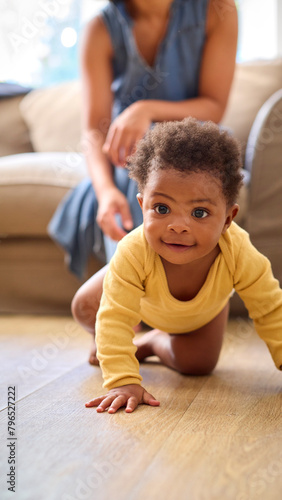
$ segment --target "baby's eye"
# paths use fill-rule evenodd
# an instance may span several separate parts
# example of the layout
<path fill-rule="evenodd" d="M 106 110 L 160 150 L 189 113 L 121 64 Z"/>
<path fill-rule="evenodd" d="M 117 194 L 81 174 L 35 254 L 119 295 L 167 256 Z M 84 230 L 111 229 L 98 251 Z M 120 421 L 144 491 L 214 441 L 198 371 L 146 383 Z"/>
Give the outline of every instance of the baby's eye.
<path fill-rule="evenodd" d="M 155 206 L 154 209 L 157 213 L 161 215 L 165 215 L 169 213 L 170 212 L 169 208 L 165 205 L 160 205 L 162 204 Z"/>
<path fill-rule="evenodd" d="M 197 218 L 204 218 L 208 216 L 209 215 L 207 211 L 203 209 L 199 208 L 198 208 L 196 209 L 192 212 L 192 215 Z"/>

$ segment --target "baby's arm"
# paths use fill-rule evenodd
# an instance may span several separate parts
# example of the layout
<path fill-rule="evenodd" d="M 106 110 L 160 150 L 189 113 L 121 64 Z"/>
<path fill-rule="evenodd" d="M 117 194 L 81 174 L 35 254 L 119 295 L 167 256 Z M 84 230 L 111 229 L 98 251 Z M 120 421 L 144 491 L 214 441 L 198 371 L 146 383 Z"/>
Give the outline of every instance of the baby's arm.
<path fill-rule="evenodd" d="M 104 412 L 108 408 L 108 413 L 114 413 L 121 407 L 126 406 L 125 411 L 129 413 L 133 412 L 139 404 L 147 404 L 153 406 L 159 406 L 159 402 L 141 386 L 136 384 L 131 384 L 112 389 L 106 394 L 102 396 L 97 397 L 85 404 L 86 407 L 97 407 L 97 412 Z"/>
<path fill-rule="evenodd" d="M 282 370 L 282 291 L 277 280 L 273 276 L 270 261 L 254 247 L 249 240 L 249 237 L 245 237 L 236 263 L 236 269 L 234 279 L 234 285 L 235 289 L 244 302 L 249 312 L 249 316 L 253 319 L 255 328 L 260 337 L 264 340 L 269 350 L 275 364 L 278 369 Z"/>
<path fill-rule="evenodd" d="M 131 412 L 141 403 L 157 406 L 159 402 L 141 386 L 142 377 L 139 372 L 139 364 L 135 355 L 136 347 L 133 342 L 134 334 L 133 327 L 140 322 L 140 302 L 145 293 L 146 273 L 144 269 L 144 258 L 145 254 L 142 241 L 142 229 L 138 228 L 127 236 L 120 242 L 104 279 L 103 292 L 99 311 L 97 316 L 96 329 L 97 355 L 103 373 L 104 385 L 108 392 L 101 397 L 95 398 L 89 402 L 87 406 L 98 406 L 97 411 L 104 411 L 110 407 L 112 413 L 122 406 L 126 406 L 126 411 Z"/>

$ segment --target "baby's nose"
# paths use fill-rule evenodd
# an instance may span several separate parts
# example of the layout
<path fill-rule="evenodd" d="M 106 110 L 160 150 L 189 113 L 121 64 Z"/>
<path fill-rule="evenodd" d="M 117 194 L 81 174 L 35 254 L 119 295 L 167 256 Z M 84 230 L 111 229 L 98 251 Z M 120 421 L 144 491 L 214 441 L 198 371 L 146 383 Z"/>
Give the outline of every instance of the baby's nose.
<path fill-rule="evenodd" d="M 190 227 L 188 219 L 189 218 L 183 217 L 184 218 L 179 218 L 175 219 L 172 223 L 169 224 L 169 229 L 179 234 L 183 232 L 190 232 Z"/>

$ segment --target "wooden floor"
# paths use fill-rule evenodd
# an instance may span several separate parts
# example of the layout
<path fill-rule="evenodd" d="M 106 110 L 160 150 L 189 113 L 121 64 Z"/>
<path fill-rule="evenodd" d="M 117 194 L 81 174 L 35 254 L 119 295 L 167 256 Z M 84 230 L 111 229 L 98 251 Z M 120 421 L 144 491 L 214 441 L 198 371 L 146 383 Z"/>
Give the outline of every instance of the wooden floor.
<path fill-rule="evenodd" d="M 1 340 L 1 471 L 0 498 L 22 500 L 136 500 L 147 499 L 182 500 L 277 500 L 282 498 L 282 425 L 281 402 L 282 374 L 275 368 L 265 345 L 254 332 L 250 321 L 235 319 L 229 322 L 221 358 L 213 375 L 208 377 L 186 377 L 160 365 L 156 361 L 140 365 L 145 387 L 162 402 L 159 408 L 140 406 L 133 414 L 127 414 L 122 410 L 115 415 L 99 414 L 93 409 L 85 409 L 84 402 L 102 393 L 102 380 L 99 367 L 90 367 L 87 361 L 90 338 L 69 318 L 2 316 L 0 320 Z M 16 494 L 7 490 L 8 457 L 7 436 L 7 387 L 15 385 L 17 389 L 16 446 Z"/>

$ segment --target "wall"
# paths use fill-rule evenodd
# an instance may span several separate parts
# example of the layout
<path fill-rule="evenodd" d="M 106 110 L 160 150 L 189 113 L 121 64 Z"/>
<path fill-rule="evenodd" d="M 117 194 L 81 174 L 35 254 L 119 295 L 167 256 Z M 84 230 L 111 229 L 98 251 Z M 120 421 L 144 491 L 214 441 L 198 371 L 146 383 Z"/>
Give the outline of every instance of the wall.
<path fill-rule="evenodd" d="M 243 61 L 258 59 L 266 59 L 282 57 L 282 0 L 239 0 L 239 24 L 240 28 L 239 49 L 238 60 Z"/>

